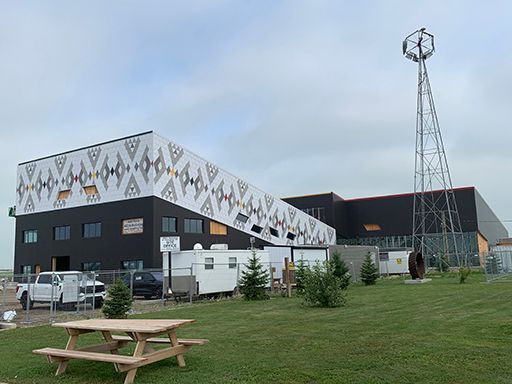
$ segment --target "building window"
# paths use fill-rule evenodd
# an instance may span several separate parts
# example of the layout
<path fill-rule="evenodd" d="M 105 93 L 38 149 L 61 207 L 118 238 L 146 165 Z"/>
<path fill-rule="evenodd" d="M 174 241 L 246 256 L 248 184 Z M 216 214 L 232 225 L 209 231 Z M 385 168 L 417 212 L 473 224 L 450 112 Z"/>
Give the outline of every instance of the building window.
<path fill-rule="evenodd" d="M 295 239 L 296 235 L 294 233 L 290 232 L 288 232 L 287 235 L 287 239 L 294 241 L 293 240 Z"/>
<path fill-rule="evenodd" d="M 325 222 L 325 208 L 323 207 L 316 207 L 314 208 L 306 208 L 302 209 L 302 211 L 315 218 L 323 222 Z"/>
<path fill-rule="evenodd" d="M 21 268 L 21 273 L 24 274 L 31 274 L 32 272 L 32 265 L 22 265 Z"/>
<path fill-rule="evenodd" d="M 82 271 L 96 271 L 101 270 L 101 262 L 84 262 L 80 265 L 82 265 Z"/>
<path fill-rule="evenodd" d="M 223 224 L 214 221 L 210 221 L 210 234 L 215 235 L 227 235 L 227 226 Z"/>
<path fill-rule="evenodd" d="M 275 237 L 279 237 L 279 234 L 277 229 L 270 227 L 269 228 L 270 234 Z"/>
<path fill-rule="evenodd" d="M 212 257 L 206 257 L 205 260 L 205 270 L 213 270 L 214 268 L 214 258 Z"/>
<path fill-rule="evenodd" d="M 122 261 L 121 264 L 122 269 L 137 270 L 142 270 L 143 268 L 143 260 L 124 260 L 126 261 Z"/>
<path fill-rule="evenodd" d="M 177 219 L 174 217 L 162 217 L 162 232 L 167 232 L 176 233 L 177 231 Z"/>
<path fill-rule="evenodd" d="M 363 224 L 364 227 L 366 231 L 370 232 L 371 231 L 380 231 L 381 229 L 380 225 L 376 224 Z"/>
<path fill-rule="evenodd" d="M 262 232 L 263 228 L 257 225 L 253 225 L 251 229 L 254 232 L 258 233 L 258 234 Z"/>
<path fill-rule="evenodd" d="M 83 187 L 83 189 L 86 195 L 93 195 L 98 194 L 98 191 L 95 185 L 90 185 L 92 186 L 87 186 Z"/>
<path fill-rule="evenodd" d="M 229 268 L 232 269 L 236 268 L 237 266 L 237 258 L 235 257 L 229 257 Z"/>
<path fill-rule="evenodd" d="M 67 189 L 69 190 L 63 190 L 59 191 L 58 195 L 57 200 L 66 200 L 70 195 L 71 190 Z"/>
<path fill-rule="evenodd" d="M 188 218 L 184 219 L 184 232 L 187 233 L 204 233 L 203 224 L 203 220 L 201 219 L 186 219 Z"/>
<path fill-rule="evenodd" d="M 38 236 L 37 235 L 37 230 L 27 230 L 23 231 L 23 243 L 36 243 L 37 241 Z"/>
<path fill-rule="evenodd" d="M 66 240 L 70 239 L 70 226 L 58 226 L 53 228 L 54 230 L 54 240 Z"/>
<path fill-rule="evenodd" d="M 236 217 L 236 220 L 242 222 L 242 223 L 246 223 L 248 221 L 249 217 L 241 213 L 238 213 Z"/>
<path fill-rule="evenodd" d="M 101 237 L 101 222 L 96 222 L 98 223 L 87 223 L 82 225 L 82 235 L 84 238 L 88 238 Z"/>

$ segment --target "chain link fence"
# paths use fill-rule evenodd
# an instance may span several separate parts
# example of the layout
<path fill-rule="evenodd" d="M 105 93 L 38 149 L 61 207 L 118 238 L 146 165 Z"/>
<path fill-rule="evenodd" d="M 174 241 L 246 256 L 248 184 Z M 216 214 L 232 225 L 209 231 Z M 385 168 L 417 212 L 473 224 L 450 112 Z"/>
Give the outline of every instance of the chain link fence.
<path fill-rule="evenodd" d="M 502 251 L 494 251 L 483 253 L 484 267 L 487 282 L 512 282 L 512 250 L 504 250 Z"/>

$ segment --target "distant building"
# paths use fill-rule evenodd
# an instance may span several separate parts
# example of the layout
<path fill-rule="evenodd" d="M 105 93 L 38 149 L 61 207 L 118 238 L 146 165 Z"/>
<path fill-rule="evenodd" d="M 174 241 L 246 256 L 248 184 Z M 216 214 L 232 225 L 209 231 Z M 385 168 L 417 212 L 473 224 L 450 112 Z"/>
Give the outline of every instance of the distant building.
<path fill-rule="evenodd" d="M 403 194 L 352 199 L 344 199 L 332 192 L 323 194 L 283 198 L 283 200 L 335 228 L 337 233 L 337 243 L 351 245 L 372 245 L 381 248 L 412 248 L 412 214 L 414 194 L 410 193 Z M 476 254 L 488 251 L 490 246 L 496 244 L 498 239 L 508 237 L 508 233 L 505 227 L 487 204 L 475 187 L 454 188 L 464 238 L 466 251 L 470 254 Z"/>
<path fill-rule="evenodd" d="M 191 250 L 196 242 L 207 248 L 216 243 L 228 244 L 229 248 L 244 249 L 250 247 L 250 238 L 255 237 L 255 246 L 276 245 L 291 246 L 336 244 L 336 234 L 334 228 L 233 175 L 176 144 L 152 132 L 123 138 L 18 164 L 16 190 L 17 200 L 14 268 L 16 273 L 35 272 L 42 270 L 87 270 L 161 268 L 160 236 L 179 236 L 182 250 Z"/>

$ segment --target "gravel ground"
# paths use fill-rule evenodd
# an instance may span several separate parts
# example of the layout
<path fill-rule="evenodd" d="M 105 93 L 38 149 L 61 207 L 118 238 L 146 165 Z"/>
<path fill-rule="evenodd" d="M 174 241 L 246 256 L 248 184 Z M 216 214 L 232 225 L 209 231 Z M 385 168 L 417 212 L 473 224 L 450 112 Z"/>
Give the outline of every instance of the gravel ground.
<path fill-rule="evenodd" d="M 92 305 L 87 305 L 86 310 L 81 306 L 79 311 L 66 311 L 58 310 L 55 315 L 51 318 L 50 309 L 50 305 L 36 303 L 29 311 L 23 310 L 20 304 L 16 299 L 15 290 L 15 283 L 7 286 L 6 291 L 0 290 L 0 314 L 9 310 L 15 310 L 17 314 L 14 320 L 18 327 L 30 326 L 46 324 L 57 321 L 59 322 L 87 318 L 92 318 L 103 317 L 102 313 L 100 309 L 92 310 Z M 164 308 L 165 306 L 176 305 L 172 300 L 164 303 L 160 300 L 142 300 L 136 299 L 133 304 L 133 313 L 138 313 L 153 312 Z"/>

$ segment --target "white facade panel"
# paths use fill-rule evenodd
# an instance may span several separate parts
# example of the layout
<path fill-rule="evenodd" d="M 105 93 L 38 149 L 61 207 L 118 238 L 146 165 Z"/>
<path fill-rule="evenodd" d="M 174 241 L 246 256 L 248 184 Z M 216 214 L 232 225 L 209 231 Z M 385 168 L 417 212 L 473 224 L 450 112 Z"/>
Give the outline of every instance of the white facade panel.
<path fill-rule="evenodd" d="M 336 234 L 333 228 L 275 197 L 266 193 L 180 146 L 152 132 L 142 134 L 18 165 L 17 188 L 17 215 L 33 213 L 150 196 L 155 196 L 274 244 L 282 245 L 335 244 Z M 96 186 L 97 193 L 88 195 L 83 187 Z M 59 199 L 59 191 L 70 190 L 69 197 Z"/>

